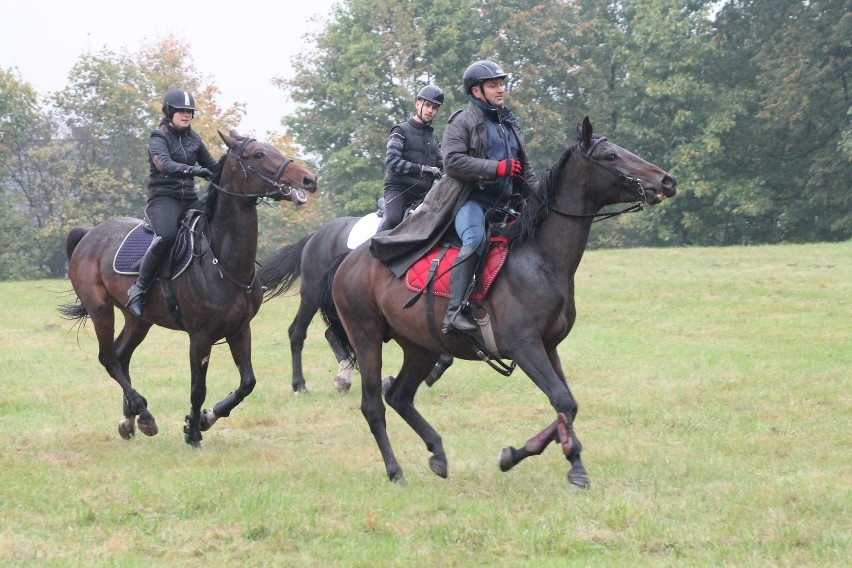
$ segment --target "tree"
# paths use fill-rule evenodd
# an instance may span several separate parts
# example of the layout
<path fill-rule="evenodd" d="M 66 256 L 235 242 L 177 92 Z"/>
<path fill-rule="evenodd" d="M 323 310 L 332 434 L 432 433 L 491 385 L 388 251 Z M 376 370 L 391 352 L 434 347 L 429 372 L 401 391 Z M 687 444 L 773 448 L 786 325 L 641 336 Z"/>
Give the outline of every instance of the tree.
<path fill-rule="evenodd" d="M 476 38 L 466 36 L 460 23 L 472 21 L 471 1 L 435 0 L 415 3 L 390 0 L 351 0 L 337 5 L 326 28 L 310 41 L 316 45 L 314 50 L 294 59 L 295 75 L 293 79 L 276 78 L 276 83 L 301 105 L 293 116 L 283 119 L 287 129 L 311 155 L 316 155 L 322 170 L 321 191 L 336 203 L 339 214 L 362 214 L 374 209 L 383 187 L 384 159 L 388 133 L 393 125 L 411 115 L 416 92 L 431 81 L 445 91 L 445 108 L 452 109 L 461 105 L 464 99 L 458 88 L 461 74 L 476 50 Z M 443 131 L 443 119 L 434 124 L 440 138 Z"/>
<path fill-rule="evenodd" d="M 852 69 L 852 15 L 845 0 L 781 0 L 770 5 L 752 0 L 734 0 L 726 4 L 719 14 L 719 25 L 732 63 L 746 59 L 749 74 L 735 73 L 727 79 L 748 92 L 748 111 L 739 122 L 736 136 L 726 140 L 725 157 L 734 167 L 726 173 L 744 177 L 745 203 L 758 202 L 760 206 L 746 212 L 748 238 L 758 242 L 805 242 L 817 240 L 845 240 L 852 237 L 852 198 L 848 189 L 852 168 L 852 154 L 843 139 L 852 128 L 849 82 Z"/>

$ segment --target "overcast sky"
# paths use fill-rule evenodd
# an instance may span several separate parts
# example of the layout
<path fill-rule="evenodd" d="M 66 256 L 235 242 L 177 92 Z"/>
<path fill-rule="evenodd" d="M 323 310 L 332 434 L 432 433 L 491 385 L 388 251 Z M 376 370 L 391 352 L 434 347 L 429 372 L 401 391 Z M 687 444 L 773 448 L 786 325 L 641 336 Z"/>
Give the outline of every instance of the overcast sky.
<path fill-rule="evenodd" d="M 305 32 L 319 30 L 336 0 L 293 0 L 251 1 L 197 0 L 188 2 L 119 0 L 15 0 L 4 3 L 0 12 L 0 69 L 17 67 L 23 80 L 31 84 L 42 95 L 66 87 L 68 73 L 82 54 L 98 54 L 106 48 L 116 53 L 136 53 L 145 44 L 154 44 L 171 35 L 188 45 L 196 68 L 202 76 L 210 78 L 220 89 L 219 106 L 225 108 L 236 102 L 245 103 L 246 114 L 241 124 L 241 133 L 261 137 L 269 130 L 280 131 L 280 118 L 294 108 L 282 90 L 271 85 L 272 77 L 292 77 L 291 58 L 305 50 Z M 262 60 L 249 62 L 254 57 Z"/>

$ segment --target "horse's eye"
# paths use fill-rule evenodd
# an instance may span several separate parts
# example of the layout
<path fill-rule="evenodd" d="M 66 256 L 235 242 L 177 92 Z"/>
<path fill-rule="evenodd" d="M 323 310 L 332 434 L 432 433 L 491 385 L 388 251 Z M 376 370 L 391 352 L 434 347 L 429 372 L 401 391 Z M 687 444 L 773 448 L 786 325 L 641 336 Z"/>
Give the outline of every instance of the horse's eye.
<path fill-rule="evenodd" d="M 617 158 L 616 154 L 614 153 L 610 153 L 609 155 L 608 153 L 605 157 L 606 160 L 616 160 Z"/>
<path fill-rule="evenodd" d="M 257 151 L 256 153 L 255 151 L 254 158 L 258 160 L 265 158 L 263 152 L 259 151 Z"/>

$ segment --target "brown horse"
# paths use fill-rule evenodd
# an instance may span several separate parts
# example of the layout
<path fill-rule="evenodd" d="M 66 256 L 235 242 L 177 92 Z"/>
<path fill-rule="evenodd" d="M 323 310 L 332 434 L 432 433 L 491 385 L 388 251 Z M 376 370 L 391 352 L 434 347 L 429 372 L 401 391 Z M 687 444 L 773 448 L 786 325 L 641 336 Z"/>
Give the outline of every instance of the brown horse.
<path fill-rule="evenodd" d="M 305 202 L 304 190 L 314 192 L 317 188 L 315 175 L 283 155 L 271 145 L 219 131 L 229 151 L 219 160 L 217 173 L 209 187 L 205 205 L 207 226 L 196 232 L 194 260 L 180 276 L 170 280 L 165 266 L 158 280 L 170 288 L 179 308 L 180 318 L 176 319 L 165 301 L 165 293 L 161 286 L 153 286 L 141 318 L 136 318 L 126 309 L 127 291 L 136 276 L 115 272 L 113 260 L 124 239 L 142 221 L 131 218 L 112 218 L 88 229 L 76 228 L 69 232 L 66 247 L 69 260 L 69 276 L 79 302 L 60 306 L 60 312 L 66 317 L 82 321 L 91 317 L 99 345 L 99 361 L 123 390 L 123 419 L 117 427 L 123 439 L 134 437 L 136 421 L 143 434 L 154 436 L 158 430 L 145 398 L 132 387 L 129 369 L 131 357 L 153 325 L 185 330 L 190 337 L 191 408 L 184 427 L 186 443 L 200 448 L 201 431 L 207 430 L 218 418 L 227 416 L 254 388 L 256 381 L 251 361 L 251 320 L 261 305 L 263 293 L 255 272 L 258 230 L 257 202 L 261 198 L 291 201 L 298 204 Z M 213 343 L 225 338 L 240 374 L 240 386 L 209 410 L 200 411 L 206 397 L 206 375 Z M 124 315 L 124 327 L 115 338 L 115 307 Z"/>
<path fill-rule="evenodd" d="M 656 204 L 676 193 L 676 180 L 663 170 L 603 138 L 592 136 L 592 126 L 587 117 L 578 131 L 578 145 L 568 148 L 546 174 L 539 188 L 528 197 L 510 235 L 511 249 L 504 267 L 483 303 L 499 356 L 514 361 L 547 396 L 558 418 L 520 449 L 504 448 L 499 465 L 504 472 L 528 456 L 540 454 L 549 443 L 557 439 L 571 465 L 567 480 L 586 489 L 590 483 L 581 459 L 581 445 L 572 427 L 579 407 L 570 391 L 556 350 L 575 322 L 574 275 L 584 252 L 593 219 L 612 215 L 600 212 L 604 206 L 622 203 Z M 405 481 L 387 435 L 381 382 L 383 341 L 394 339 L 403 349 L 403 365 L 385 396 L 387 403 L 411 426 L 432 454 L 429 461 L 432 472 L 447 477 L 447 461 L 441 437 L 413 405 L 416 392 L 443 351 L 457 358 L 472 360 L 485 342 L 480 329 L 474 339 L 465 336 L 439 334 L 447 300 L 436 298 L 430 323 L 428 301 L 422 299 L 407 309 L 403 308 L 414 294 L 363 245 L 343 259 L 329 285 L 333 302 L 323 299 L 323 315 L 342 340 L 351 347 L 363 380 L 361 410 L 378 444 L 390 481 Z"/>

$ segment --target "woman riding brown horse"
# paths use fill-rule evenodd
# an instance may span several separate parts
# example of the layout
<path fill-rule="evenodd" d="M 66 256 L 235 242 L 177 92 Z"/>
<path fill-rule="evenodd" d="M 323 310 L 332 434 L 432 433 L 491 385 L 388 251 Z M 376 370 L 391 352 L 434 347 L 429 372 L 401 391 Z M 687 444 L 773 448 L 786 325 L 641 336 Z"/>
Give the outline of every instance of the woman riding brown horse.
<path fill-rule="evenodd" d="M 200 447 L 201 431 L 206 430 L 219 418 L 227 416 L 254 388 L 256 381 L 251 361 L 251 321 L 261 305 L 263 293 L 255 271 L 258 230 L 257 202 L 261 198 L 292 201 L 297 204 L 305 202 L 304 190 L 313 192 L 317 188 L 315 175 L 268 144 L 218 132 L 229 149 L 219 162 L 218 171 L 208 189 L 205 216 L 195 234 L 194 261 L 178 276 L 171 280 L 165 265 L 159 273 L 160 286 L 154 286 L 140 318 L 135 316 L 126 308 L 128 288 L 136 276 L 116 271 L 112 262 L 126 236 L 142 223 L 138 218 L 113 218 L 87 229 L 73 228 L 66 239 L 70 279 L 79 302 L 60 306 L 60 312 L 67 317 L 83 321 L 91 317 L 99 345 L 99 360 L 109 374 L 122 388 L 124 395 L 124 419 L 118 423 L 119 434 L 126 440 L 134 435 L 136 422 L 143 433 L 151 437 L 157 433 L 156 421 L 147 408 L 147 401 L 131 384 L 129 367 L 132 354 L 155 324 L 170 329 L 184 329 L 190 337 L 191 405 L 184 429 L 186 443 Z M 225 338 L 240 374 L 240 386 L 209 410 L 200 411 L 206 397 L 206 376 L 213 343 Z M 114 335 L 116 307 L 124 314 L 124 326 L 116 339 Z M 173 306 L 166 304 L 166 295 L 172 299 Z"/>

